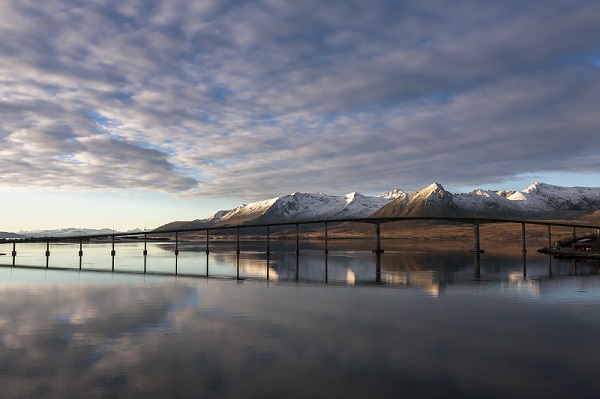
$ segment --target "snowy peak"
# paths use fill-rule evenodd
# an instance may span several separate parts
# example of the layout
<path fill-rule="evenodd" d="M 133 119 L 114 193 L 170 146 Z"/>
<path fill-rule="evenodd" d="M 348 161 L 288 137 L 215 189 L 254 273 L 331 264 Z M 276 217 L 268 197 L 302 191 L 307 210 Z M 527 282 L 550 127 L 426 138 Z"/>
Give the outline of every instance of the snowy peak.
<path fill-rule="evenodd" d="M 409 197 L 411 201 L 419 199 L 422 199 L 432 203 L 439 202 L 446 202 L 450 201 L 453 195 L 445 190 L 441 184 L 438 183 L 434 183 L 421 190 L 410 195 Z"/>
<path fill-rule="evenodd" d="M 388 191 L 377 196 L 378 197 L 394 200 L 394 199 L 403 198 L 407 196 L 407 194 L 399 189 L 395 189 Z"/>
<path fill-rule="evenodd" d="M 438 183 L 434 183 L 426 187 L 403 198 L 398 198 L 389 204 L 384 206 L 379 210 L 373 214 L 373 216 L 384 217 L 397 217 L 401 216 L 412 217 L 454 216 L 452 217 L 465 216 L 464 212 L 454 204 L 453 199 L 454 195 L 444 189 L 442 185 Z"/>
<path fill-rule="evenodd" d="M 261 201 L 241 205 L 231 211 L 220 211 L 208 218 L 205 222 L 231 225 L 249 223 L 283 223 L 291 221 L 304 221 L 328 219 L 338 219 L 367 217 L 385 205 L 392 201 L 392 198 L 366 196 L 356 192 L 349 193 L 344 196 L 336 196 L 319 193 L 306 193 L 294 192 L 294 193 Z"/>
<path fill-rule="evenodd" d="M 434 183 L 419 191 L 409 194 L 405 200 L 396 200 L 378 210 L 374 215 L 383 217 L 412 216 L 455 216 L 504 217 L 547 217 L 553 212 L 592 212 L 600 208 L 600 188 L 594 187 L 563 187 L 537 182 L 522 191 L 497 191 L 478 189 L 468 193 L 453 194 L 448 192 L 438 183 Z"/>
<path fill-rule="evenodd" d="M 341 196 L 330 195 L 319 193 L 295 193 L 242 205 L 232 210 L 224 210 L 217 212 L 206 219 L 189 222 L 174 222 L 160 228 L 187 228 L 223 225 L 277 223 L 318 220 L 362 218 L 370 216 L 383 217 L 424 217 L 428 216 L 447 217 L 496 217 L 501 218 L 520 217 L 527 218 L 544 217 L 560 218 L 573 215 L 573 212 L 592 212 L 600 210 L 600 187 L 562 187 L 536 182 L 523 191 L 498 191 L 478 189 L 471 192 L 454 194 L 445 190 L 441 184 L 434 183 L 420 190 L 408 194 L 397 189 L 373 197 L 354 192 Z"/>
<path fill-rule="evenodd" d="M 596 187 L 566 187 L 556 186 L 540 182 L 536 182 L 523 191 L 517 192 L 506 198 L 515 202 L 522 209 L 541 211 L 563 210 L 580 211 L 600 207 L 600 188 Z"/>

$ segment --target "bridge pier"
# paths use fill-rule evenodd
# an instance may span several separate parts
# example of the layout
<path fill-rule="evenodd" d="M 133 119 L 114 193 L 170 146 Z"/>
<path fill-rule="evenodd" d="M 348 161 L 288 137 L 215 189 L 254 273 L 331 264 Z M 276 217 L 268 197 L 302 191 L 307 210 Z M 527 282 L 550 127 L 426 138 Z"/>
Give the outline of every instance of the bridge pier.
<path fill-rule="evenodd" d="M 145 233 L 144 236 L 144 245 L 143 256 L 146 257 L 147 255 L 147 233 Z"/>
<path fill-rule="evenodd" d="M 82 259 L 83 255 L 82 244 L 82 240 L 80 240 L 79 243 L 79 268 L 81 271 L 82 267 Z"/>
<path fill-rule="evenodd" d="M 481 249 L 480 242 L 480 234 L 479 223 L 477 220 L 474 224 L 474 246 L 471 252 L 479 253 L 483 253 L 485 251 Z"/>
<path fill-rule="evenodd" d="M 46 268 L 50 267 L 49 266 L 49 261 L 50 253 L 49 246 L 49 242 L 47 242 L 46 250 L 45 254 L 46 258 Z"/>
<path fill-rule="evenodd" d="M 17 253 L 16 248 L 16 244 L 17 243 L 13 242 L 12 253 L 12 266 L 15 266 Z"/>
<path fill-rule="evenodd" d="M 115 254 L 116 256 L 115 247 L 115 237 L 113 234 L 112 239 L 112 248 L 111 252 L 112 264 L 111 268 L 112 272 L 114 272 L 115 266 Z"/>
<path fill-rule="evenodd" d="M 551 248 L 552 246 L 552 237 L 551 230 L 551 226 L 550 224 L 546 227 L 548 227 L 547 236 L 548 244 L 548 248 Z"/>

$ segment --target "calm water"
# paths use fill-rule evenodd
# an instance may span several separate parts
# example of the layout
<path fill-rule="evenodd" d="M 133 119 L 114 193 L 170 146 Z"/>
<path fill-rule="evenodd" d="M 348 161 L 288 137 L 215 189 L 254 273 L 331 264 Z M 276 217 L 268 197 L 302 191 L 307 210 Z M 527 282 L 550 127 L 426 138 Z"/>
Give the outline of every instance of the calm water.
<path fill-rule="evenodd" d="M 174 276 L 93 272 L 89 269 L 111 271 L 110 245 L 85 245 L 80 272 L 78 246 L 53 245 L 46 270 L 45 245 L 18 245 L 17 264 L 39 268 L 1 267 L 0 274 L 0 397 L 209 397 L 228 398 L 251 397 L 347 398 L 354 397 L 535 398 L 600 398 L 600 280 L 598 264 L 551 260 L 530 250 L 525 261 L 517 247 L 487 245 L 479 260 L 462 245 L 387 243 L 380 261 L 381 283 L 376 283 L 376 257 L 370 252 L 371 242 L 334 242 L 326 258 L 320 243 L 305 243 L 298 258 L 291 243 L 278 242 L 268 260 L 261 243 L 243 243 L 239 263 L 241 280 L 192 277 L 205 275 L 207 265 L 211 276 L 236 277 L 238 262 L 234 243 L 216 243 L 207 258 L 202 245 L 181 244 L 176 266 L 171 244 L 148 243 L 147 273 L 180 273 Z M 142 243 L 116 244 L 115 270 L 143 273 Z M 3 255 L 0 262 L 11 265 L 12 257 Z M 0 245 L 0 252 L 10 254 L 12 248 Z"/>

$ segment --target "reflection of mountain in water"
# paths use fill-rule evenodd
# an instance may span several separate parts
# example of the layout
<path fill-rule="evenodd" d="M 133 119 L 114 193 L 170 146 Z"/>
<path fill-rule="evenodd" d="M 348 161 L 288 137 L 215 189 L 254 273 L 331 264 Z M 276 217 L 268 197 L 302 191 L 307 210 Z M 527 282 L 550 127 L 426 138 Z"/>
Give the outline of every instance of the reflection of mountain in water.
<path fill-rule="evenodd" d="M 422 245 L 389 240 L 386 244 L 387 251 L 380 257 L 381 283 L 393 286 L 412 286 L 423 287 L 429 295 L 437 296 L 443 293 L 447 285 L 477 281 L 505 281 L 504 286 L 521 293 L 535 296 L 539 295 L 541 281 L 562 276 L 577 275 L 597 275 L 600 269 L 594 264 L 576 264 L 575 268 L 572 261 L 559 261 L 537 253 L 531 253 L 524 259 L 519 246 L 492 248 L 478 258 L 465 248 L 447 246 L 440 250 L 434 245 Z M 337 241 L 328 254 L 323 251 L 323 242 L 302 242 L 300 253 L 295 254 L 295 242 L 286 241 L 271 243 L 271 253 L 267 255 L 265 241 L 241 241 L 239 261 L 236 253 L 237 243 L 222 241 L 212 245 L 210 262 L 229 268 L 231 275 L 239 263 L 240 277 L 266 279 L 268 266 L 269 279 L 276 281 L 296 281 L 355 285 L 376 283 L 377 258 L 370 250 L 372 242 L 350 240 L 345 242 Z M 181 251 L 196 253 L 200 258 L 207 248 L 202 245 L 191 244 L 178 247 Z M 163 249 L 173 251 L 172 244 L 164 244 Z"/>

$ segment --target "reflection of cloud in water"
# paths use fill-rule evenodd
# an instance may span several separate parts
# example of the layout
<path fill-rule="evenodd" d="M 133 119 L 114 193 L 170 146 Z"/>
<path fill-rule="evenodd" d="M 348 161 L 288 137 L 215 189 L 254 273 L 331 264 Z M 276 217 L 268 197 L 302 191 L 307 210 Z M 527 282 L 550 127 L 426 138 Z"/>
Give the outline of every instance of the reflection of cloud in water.
<path fill-rule="evenodd" d="M 415 397 L 427 392 L 459 397 L 476 397 L 490 391 L 502 396 L 568 397 L 574 384 L 600 390 L 594 368 L 598 352 L 594 341 L 563 339 L 585 330 L 600 333 L 598 318 L 569 319 L 569 312 L 540 312 L 533 301 L 530 308 L 519 304 L 519 299 L 493 291 L 482 296 L 474 290 L 467 295 L 458 287 L 448 286 L 449 294 L 435 300 L 412 289 L 359 288 L 210 280 L 173 279 L 149 283 L 136 282 L 101 285 L 92 283 L 54 284 L 2 288 L 0 368 L 4 393 L 10 396 L 106 396 L 197 397 L 201 395 L 235 397 L 249 396 L 322 397 L 393 397 L 402 394 Z M 425 286 L 435 275 L 410 276 L 411 280 Z M 556 374 L 557 366 L 570 382 L 564 385 Z M 591 302 L 588 313 L 600 312 L 600 306 Z"/>

